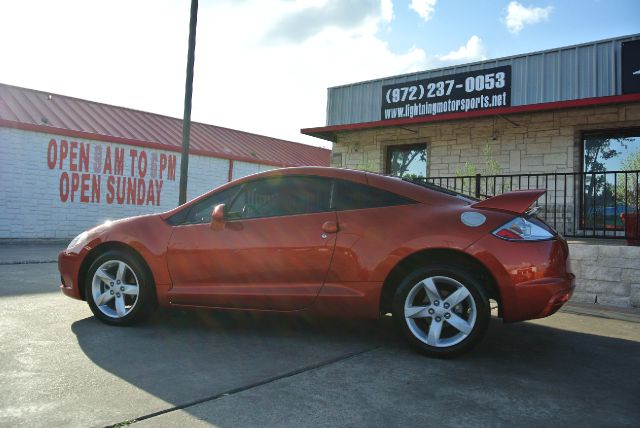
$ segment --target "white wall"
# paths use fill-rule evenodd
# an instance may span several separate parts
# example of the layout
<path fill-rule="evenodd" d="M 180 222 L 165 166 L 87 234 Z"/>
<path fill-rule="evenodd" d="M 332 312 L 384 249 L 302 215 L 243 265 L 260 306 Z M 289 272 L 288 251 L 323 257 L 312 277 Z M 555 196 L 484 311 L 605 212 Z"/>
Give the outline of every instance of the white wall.
<path fill-rule="evenodd" d="M 167 211 L 178 205 L 180 154 L 176 152 L 66 137 L 50 134 L 5 128 L 0 128 L 0 238 L 69 238 L 90 227 L 110 219 Z M 227 182 L 229 160 L 191 155 L 189 166 L 188 200 Z M 272 168 L 268 166 L 242 162 L 234 162 L 233 178 Z M 123 185 L 128 180 L 137 184 L 135 200 L 118 198 L 117 180 L 121 181 L 120 196 L 129 194 Z M 115 150 L 124 153 L 121 172 L 115 169 Z M 146 172 L 140 157 L 143 152 L 146 159 Z M 175 162 L 175 167 L 169 177 L 169 165 Z M 107 159 L 107 149 L 110 154 L 111 171 Z M 147 190 L 151 185 L 154 189 L 152 197 Z M 80 159 L 81 152 L 87 155 Z M 65 156 L 63 146 L 67 148 Z"/>
<path fill-rule="evenodd" d="M 243 177 L 260 172 L 266 171 L 275 168 L 272 166 L 238 161 L 234 161 L 232 174 L 232 178 L 235 179 Z"/>

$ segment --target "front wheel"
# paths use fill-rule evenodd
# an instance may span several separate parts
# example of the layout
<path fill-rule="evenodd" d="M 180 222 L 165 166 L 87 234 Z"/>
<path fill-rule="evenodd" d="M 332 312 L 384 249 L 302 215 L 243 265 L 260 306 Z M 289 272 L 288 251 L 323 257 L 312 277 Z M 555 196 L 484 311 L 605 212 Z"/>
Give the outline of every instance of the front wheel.
<path fill-rule="evenodd" d="M 413 272 L 400 284 L 394 296 L 393 305 L 393 317 L 397 328 L 415 349 L 430 356 L 446 358 L 456 356 L 470 349 L 480 341 L 486 332 L 490 318 L 490 305 L 484 290 L 472 274 L 458 267 L 442 265 L 424 267 Z"/>
<path fill-rule="evenodd" d="M 110 325 L 131 325 L 144 319 L 156 308 L 155 289 L 149 273 L 138 259 L 122 251 L 108 251 L 101 255 L 92 263 L 86 276 L 85 293 L 90 308 L 97 318 Z"/>

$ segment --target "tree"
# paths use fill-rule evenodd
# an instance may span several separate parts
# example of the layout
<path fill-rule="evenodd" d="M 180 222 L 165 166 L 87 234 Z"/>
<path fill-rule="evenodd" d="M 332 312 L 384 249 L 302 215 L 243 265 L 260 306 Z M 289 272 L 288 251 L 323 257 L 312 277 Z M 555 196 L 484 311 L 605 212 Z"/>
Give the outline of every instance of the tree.
<path fill-rule="evenodd" d="M 477 165 L 466 162 L 465 163 L 463 168 L 456 168 L 455 176 L 461 178 L 462 182 L 462 193 L 472 194 L 472 190 L 475 192 L 475 188 L 472 189 L 471 185 L 472 180 L 468 179 L 465 183 L 465 178 L 474 177 L 478 174 L 486 176 L 494 176 L 500 174 L 501 170 L 499 163 L 492 157 L 492 149 L 490 145 L 486 144 L 482 151 L 484 158 L 484 166 L 481 170 Z M 483 183 L 481 180 L 481 194 L 486 195 L 488 182 L 485 180 Z M 503 180 L 501 187 L 504 192 L 506 183 Z M 494 185 L 495 183 L 496 177 L 494 177 Z"/>
<path fill-rule="evenodd" d="M 473 176 L 479 173 L 483 175 L 496 175 L 500 173 L 501 169 L 498 162 L 492 157 L 492 149 L 490 145 L 486 144 L 482 151 L 484 157 L 485 163 L 484 168 L 480 169 L 477 165 L 465 162 L 464 167 L 456 169 L 455 175 L 459 177 L 468 176 Z"/>
<path fill-rule="evenodd" d="M 603 161 L 609 160 L 621 155 L 622 152 L 610 147 L 613 142 L 617 142 L 622 148 L 626 150 L 629 144 L 633 139 L 623 137 L 615 138 L 595 136 L 585 139 L 584 148 L 584 172 L 593 174 L 585 178 L 585 196 L 589 195 L 593 196 L 602 194 L 606 187 L 606 173 L 606 167 Z"/>
<path fill-rule="evenodd" d="M 621 171 L 631 171 L 629 172 L 617 174 L 616 180 L 617 184 L 615 191 L 616 200 L 617 202 L 626 206 L 631 210 L 635 210 L 638 206 L 640 197 L 639 193 L 640 183 L 640 148 L 634 152 L 631 152 L 621 163 Z"/>

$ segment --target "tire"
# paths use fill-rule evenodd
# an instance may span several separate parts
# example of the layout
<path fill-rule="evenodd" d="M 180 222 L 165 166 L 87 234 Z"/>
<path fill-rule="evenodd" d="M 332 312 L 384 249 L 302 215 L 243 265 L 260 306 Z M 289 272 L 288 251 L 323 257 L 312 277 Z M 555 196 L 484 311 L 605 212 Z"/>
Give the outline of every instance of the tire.
<path fill-rule="evenodd" d="M 85 296 L 91 310 L 96 317 L 103 322 L 110 325 L 123 326 L 133 325 L 144 320 L 155 310 L 157 303 L 154 284 L 151 276 L 145 265 L 138 258 L 120 250 L 110 250 L 99 256 L 92 263 L 86 276 L 85 287 Z"/>
<path fill-rule="evenodd" d="M 441 358 L 449 358 L 457 356 L 469 350 L 480 342 L 487 330 L 490 318 L 490 307 L 488 298 L 482 286 L 472 274 L 457 266 L 441 264 L 423 267 L 415 270 L 404 279 L 398 287 L 394 295 L 392 307 L 393 316 L 396 327 L 414 349 L 426 355 Z"/>

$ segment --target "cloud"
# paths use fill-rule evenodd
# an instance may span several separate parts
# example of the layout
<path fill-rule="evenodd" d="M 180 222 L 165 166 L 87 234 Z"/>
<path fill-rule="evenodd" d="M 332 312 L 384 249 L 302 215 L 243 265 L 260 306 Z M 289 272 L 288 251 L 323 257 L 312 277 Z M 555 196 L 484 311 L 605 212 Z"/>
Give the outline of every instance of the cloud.
<path fill-rule="evenodd" d="M 510 33 L 517 34 L 523 29 L 525 25 L 530 25 L 538 23 L 542 21 L 547 21 L 553 8 L 551 5 L 543 8 L 530 6 L 526 7 L 516 1 L 509 2 L 507 9 L 507 14 L 504 21 Z"/>
<path fill-rule="evenodd" d="M 430 20 L 433 15 L 435 11 L 435 7 L 437 0 L 411 0 L 409 8 L 415 11 L 425 22 Z"/>
<path fill-rule="evenodd" d="M 459 63 L 469 62 L 485 60 L 486 58 L 486 50 L 482 40 L 477 35 L 473 35 L 469 39 L 466 44 L 453 51 L 446 54 L 437 56 L 439 60 L 444 62 Z"/>
<path fill-rule="evenodd" d="M 275 22 L 269 36 L 280 39 L 295 41 L 305 40 L 329 28 L 348 29 L 356 28 L 368 20 L 382 19 L 390 22 L 392 15 L 392 2 L 388 0 L 352 0 L 348 2 L 340 0 L 329 0 L 323 3 L 312 4 L 291 12 Z"/>
<path fill-rule="evenodd" d="M 428 62 L 426 53 L 418 47 L 400 51 L 393 50 L 379 35 L 380 31 L 392 17 L 393 10 L 383 0 L 357 3 L 359 12 L 348 19 L 335 16 L 345 3 L 354 6 L 352 2 L 336 1 L 316 2 L 315 7 L 309 7 L 307 3 L 277 0 L 246 0 L 241 4 L 230 2 L 224 7 L 216 3 L 201 14 L 198 23 L 198 44 L 196 56 L 196 80 L 194 84 L 194 117 L 201 121 L 297 141 L 317 144 L 324 143 L 317 139 L 300 135 L 299 128 L 325 125 L 326 118 L 327 87 L 427 69 Z M 274 32 L 282 22 L 292 23 L 294 19 L 305 21 L 314 31 L 301 30 L 299 26 L 287 27 L 286 31 Z M 236 24 L 240 22 L 247 31 L 239 30 Z M 310 10 L 318 14 L 317 18 L 311 17 Z"/>
<path fill-rule="evenodd" d="M 300 127 L 322 126 L 326 121 L 327 87 L 427 69 L 433 62 L 421 48 L 394 50 L 382 38 L 382 30 L 393 17 L 393 9 L 389 0 L 347 2 L 334 0 L 220 0 L 215 2 L 200 2 L 198 19 L 192 118 L 196 121 L 307 143 L 326 146 L 331 143 L 299 134 Z M 21 0 L 2 10 L 1 40 L 14 40 L 2 48 L 1 82 L 179 117 L 183 114 L 184 89 L 189 13 L 188 2 L 168 0 L 113 0 L 89 5 L 85 0 Z M 293 18 L 306 20 L 312 31 L 293 25 Z M 283 22 L 290 25 L 274 39 L 274 29 Z M 338 16 L 345 6 L 338 3 L 347 3 L 358 11 L 345 11 L 346 17 Z M 118 22 L 117 32 L 112 30 L 113 22 Z M 153 19 L 149 19 L 149 10 L 153 10 Z M 319 15 L 316 19 L 309 10 Z"/>
<path fill-rule="evenodd" d="M 381 11 L 382 19 L 386 22 L 390 22 L 393 18 L 393 4 L 392 0 L 381 0 Z"/>

